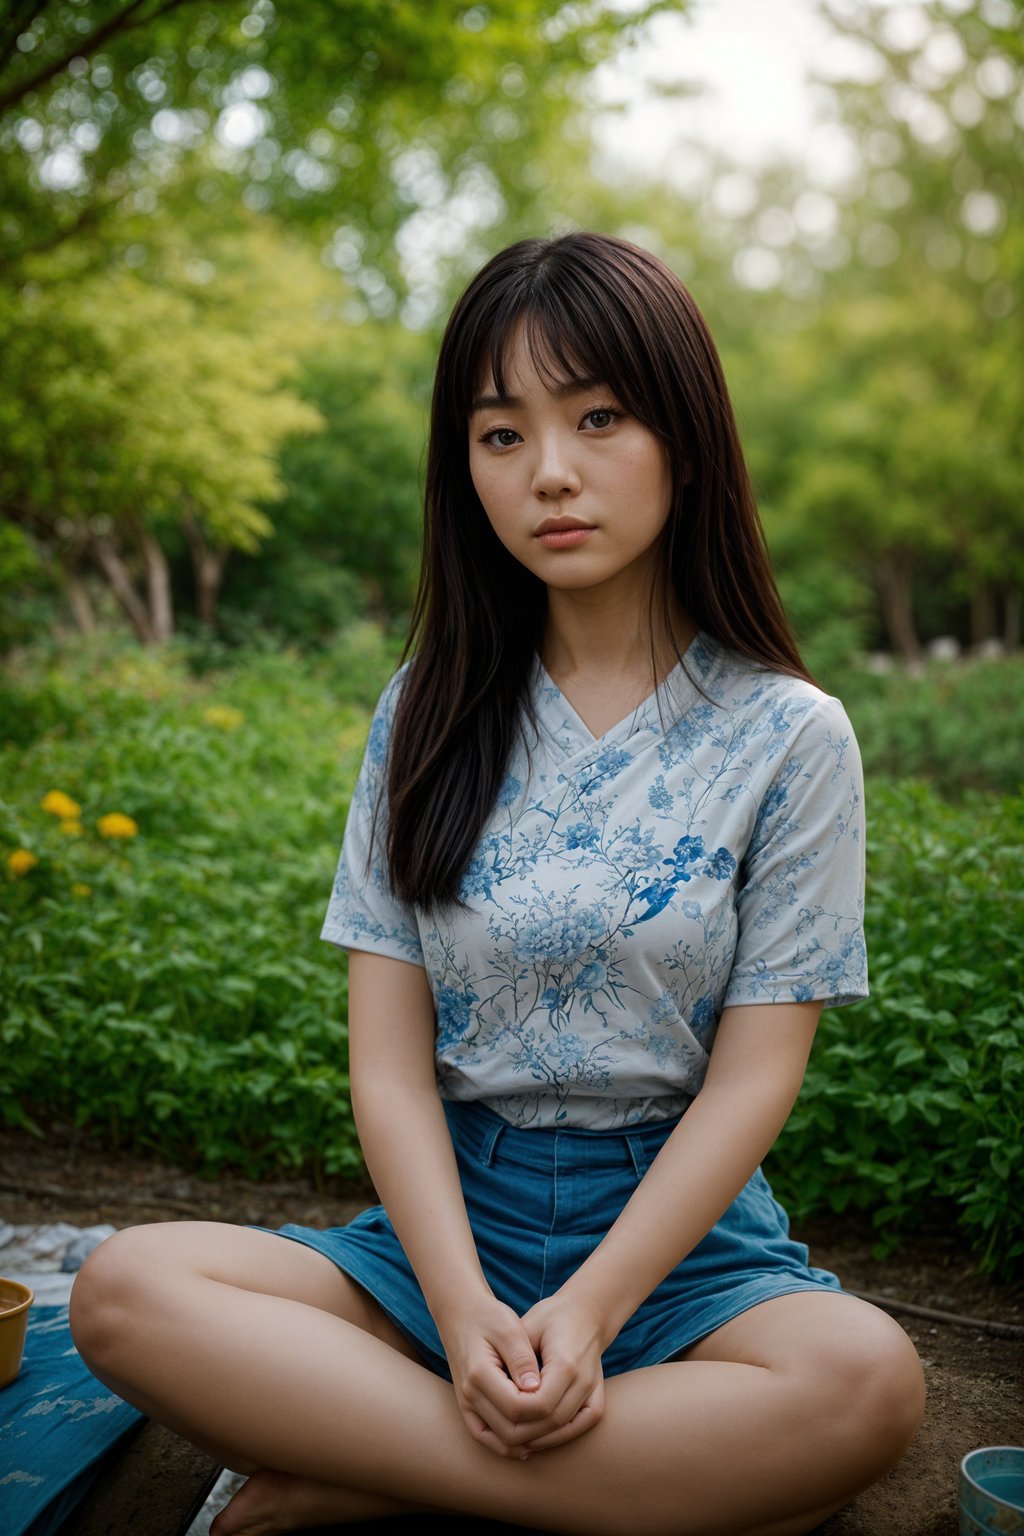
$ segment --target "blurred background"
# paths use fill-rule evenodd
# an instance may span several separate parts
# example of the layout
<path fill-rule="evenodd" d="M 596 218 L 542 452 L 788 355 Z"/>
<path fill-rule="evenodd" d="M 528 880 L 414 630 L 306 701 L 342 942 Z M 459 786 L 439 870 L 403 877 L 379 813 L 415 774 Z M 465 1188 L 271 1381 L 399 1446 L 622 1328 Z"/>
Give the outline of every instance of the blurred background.
<path fill-rule="evenodd" d="M 425 410 L 439 331 L 458 288 L 483 259 L 515 237 L 585 226 L 623 235 L 658 252 L 690 286 L 721 348 L 780 584 L 812 671 L 851 711 L 869 774 L 873 999 L 824 1026 L 807 1090 L 789 1128 L 783 1192 L 799 1209 L 863 1207 L 888 1237 L 920 1219 L 926 1194 L 953 1203 L 991 1266 L 1024 1254 L 1006 1183 L 1020 1165 L 1024 998 L 1020 792 L 1024 678 L 1019 642 L 1024 559 L 1021 6 L 1013 0 L 651 0 L 493 0 L 487 4 L 361 0 L 8 0 L 0 8 L 0 788 L 3 1113 L 29 1133 L 55 1123 L 202 1167 L 354 1173 L 360 1168 L 344 1090 L 344 966 L 315 943 L 368 713 L 399 652 L 418 567 Z"/>

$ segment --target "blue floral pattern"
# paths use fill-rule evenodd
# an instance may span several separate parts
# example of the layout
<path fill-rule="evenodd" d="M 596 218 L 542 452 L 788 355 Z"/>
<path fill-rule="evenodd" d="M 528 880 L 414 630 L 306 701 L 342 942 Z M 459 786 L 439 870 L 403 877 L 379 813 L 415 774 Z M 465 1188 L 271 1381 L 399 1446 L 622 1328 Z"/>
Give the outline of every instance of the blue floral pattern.
<path fill-rule="evenodd" d="M 701 1088 L 721 1011 L 732 1005 L 819 999 L 832 1007 L 865 996 L 863 793 L 857 741 L 841 703 L 805 682 L 757 667 L 701 633 L 661 689 L 628 718 L 596 740 L 538 662 L 532 683 L 538 733 L 511 761 L 460 888 L 470 911 L 408 909 L 390 896 L 378 837 L 366 868 L 373 808 L 385 765 L 399 672 L 378 704 L 353 801 L 322 937 L 426 966 L 437 1011 L 436 1063 L 443 1097 L 481 1100 L 513 1124 L 607 1129 L 677 1115 Z"/>

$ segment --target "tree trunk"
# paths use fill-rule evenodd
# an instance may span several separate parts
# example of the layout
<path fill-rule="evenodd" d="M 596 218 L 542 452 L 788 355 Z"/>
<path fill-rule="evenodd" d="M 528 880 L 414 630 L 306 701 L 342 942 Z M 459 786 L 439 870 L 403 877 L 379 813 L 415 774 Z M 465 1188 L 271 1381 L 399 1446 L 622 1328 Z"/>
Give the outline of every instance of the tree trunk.
<path fill-rule="evenodd" d="M 138 639 L 145 644 L 157 643 L 158 636 L 148 610 L 135 588 L 131 575 L 121 556 L 105 538 L 94 538 L 89 548 L 98 566 L 106 578 L 129 620 Z"/>
<path fill-rule="evenodd" d="M 200 622 L 212 629 L 216 624 L 216 611 L 225 568 L 230 551 L 226 548 L 211 547 L 207 543 L 201 527 L 193 517 L 186 516 L 183 525 L 191 555 L 195 584 L 196 613 Z"/>
<path fill-rule="evenodd" d="M 970 603 L 972 645 L 977 646 L 996 635 L 997 631 L 997 623 L 995 595 L 991 587 L 986 584 L 978 584 L 972 589 Z"/>
<path fill-rule="evenodd" d="M 84 581 L 76 571 L 69 570 L 65 572 L 64 588 L 75 625 L 82 634 L 91 634 L 95 632 L 96 622 L 94 610 Z"/>
<path fill-rule="evenodd" d="M 156 639 L 162 641 L 171 638 L 174 632 L 173 604 L 169 564 L 164 551 L 152 534 L 144 532 L 139 535 L 139 544 L 145 567 L 149 610 Z"/>
<path fill-rule="evenodd" d="M 916 631 L 913 613 L 910 564 L 904 557 L 892 556 L 879 563 L 875 572 L 881 597 L 884 621 L 893 647 L 908 665 L 919 666 L 922 659 L 922 650 Z"/>

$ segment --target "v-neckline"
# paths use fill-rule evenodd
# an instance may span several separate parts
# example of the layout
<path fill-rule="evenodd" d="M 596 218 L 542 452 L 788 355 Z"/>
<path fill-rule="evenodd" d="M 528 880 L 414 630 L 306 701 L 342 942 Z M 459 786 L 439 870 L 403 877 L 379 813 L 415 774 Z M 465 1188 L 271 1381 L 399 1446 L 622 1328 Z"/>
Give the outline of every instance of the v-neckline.
<path fill-rule="evenodd" d="M 698 672 L 704 632 L 698 631 L 679 660 L 656 688 L 631 711 L 601 734 L 595 735 L 550 675 L 538 656 L 534 659 L 538 713 L 542 722 L 563 750 L 572 755 L 592 749 L 595 753 L 629 739 L 646 728 L 661 727 L 657 707 L 659 694 L 668 705 L 671 716 L 678 719 L 700 695 L 688 676 L 685 663 L 696 663 Z"/>

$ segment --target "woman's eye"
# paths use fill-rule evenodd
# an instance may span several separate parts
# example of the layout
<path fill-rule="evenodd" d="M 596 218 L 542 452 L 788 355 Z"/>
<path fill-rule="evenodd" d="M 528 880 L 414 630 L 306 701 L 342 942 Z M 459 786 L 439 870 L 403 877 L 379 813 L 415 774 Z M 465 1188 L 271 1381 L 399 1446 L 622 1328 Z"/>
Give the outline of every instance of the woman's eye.
<path fill-rule="evenodd" d="M 589 411 L 583 419 L 585 423 L 589 423 L 594 430 L 601 430 L 610 426 L 620 413 L 610 408 L 600 408 Z"/>
<path fill-rule="evenodd" d="M 482 440 L 489 445 L 503 448 L 513 446 L 519 439 L 519 434 L 512 429 L 500 428 L 485 434 Z"/>

